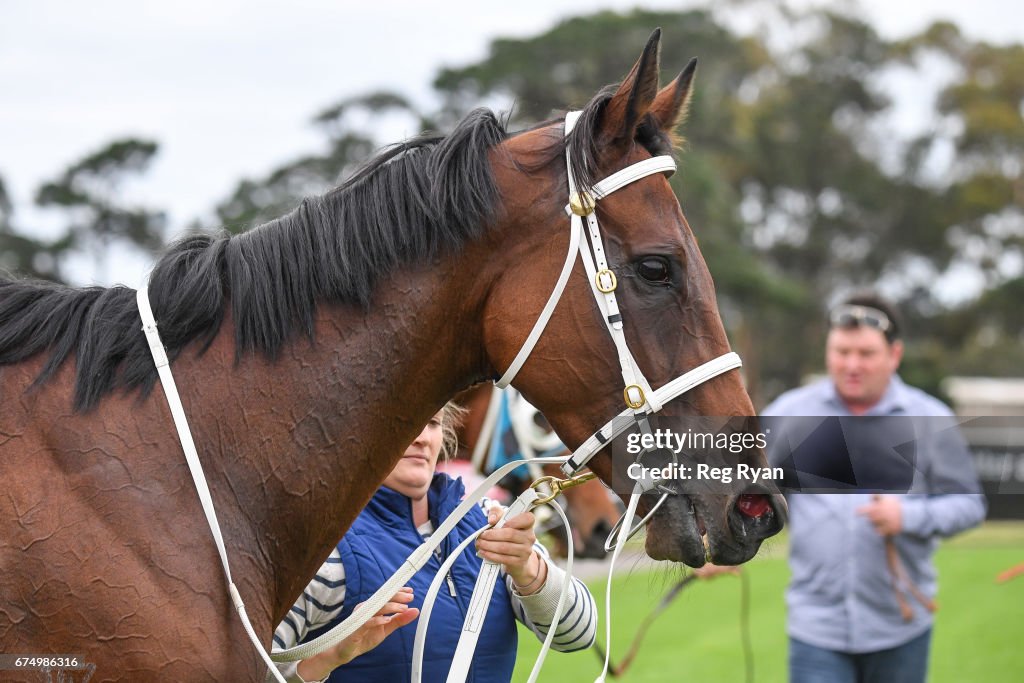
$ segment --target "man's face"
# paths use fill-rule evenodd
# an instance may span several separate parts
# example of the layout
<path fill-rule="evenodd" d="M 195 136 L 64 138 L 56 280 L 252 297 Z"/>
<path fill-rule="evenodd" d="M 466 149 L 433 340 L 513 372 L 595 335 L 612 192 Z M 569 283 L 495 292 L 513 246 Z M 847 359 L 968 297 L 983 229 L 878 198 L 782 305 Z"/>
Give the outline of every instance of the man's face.
<path fill-rule="evenodd" d="M 900 340 L 889 344 L 882 331 L 862 325 L 857 327 L 830 329 L 826 346 L 826 367 L 840 397 L 852 409 L 866 410 L 879 401 L 887 388 L 891 377 L 897 371 L 902 355 L 903 348 Z"/>

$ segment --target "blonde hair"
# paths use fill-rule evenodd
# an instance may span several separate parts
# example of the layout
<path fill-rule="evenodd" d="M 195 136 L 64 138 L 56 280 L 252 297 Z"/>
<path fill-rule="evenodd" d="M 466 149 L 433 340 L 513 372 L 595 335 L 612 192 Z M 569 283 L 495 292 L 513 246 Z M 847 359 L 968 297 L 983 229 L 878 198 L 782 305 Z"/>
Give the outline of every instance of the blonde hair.
<path fill-rule="evenodd" d="M 453 401 L 449 401 L 442 409 L 442 442 L 440 450 L 440 459 L 446 461 L 456 454 L 459 442 L 457 429 L 462 425 L 462 420 L 469 411 Z"/>

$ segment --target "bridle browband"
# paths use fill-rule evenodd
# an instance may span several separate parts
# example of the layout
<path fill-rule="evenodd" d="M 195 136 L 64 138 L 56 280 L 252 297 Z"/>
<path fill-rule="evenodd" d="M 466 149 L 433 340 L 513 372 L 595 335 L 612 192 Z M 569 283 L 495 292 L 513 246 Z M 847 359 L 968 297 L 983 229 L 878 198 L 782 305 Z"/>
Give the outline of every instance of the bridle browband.
<path fill-rule="evenodd" d="M 629 350 L 616 297 L 617 277 L 609 268 L 595 211 L 597 201 L 646 176 L 676 170 L 676 162 L 668 155 L 652 157 L 628 166 L 594 185 L 590 192 L 578 191 L 571 161 L 571 132 L 581 112 L 568 112 L 565 118 L 566 162 L 569 193 L 570 241 L 568 253 L 557 283 L 534 326 L 516 357 L 496 384 L 503 389 L 511 383 L 535 347 L 563 293 L 578 252 L 584 263 L 592 291 L 616 349 L 625 386 L 623 394 L 628 408 L 593 434 L 560 466 L 567 475 L 574 475 L 590 461 L 606 444 L 627 429 L 637 424 L 643 433 L 651 433 L 648 418 L 674 398 L 723 373 L 741 366 L 740 356 L 730 351 L 681 375 L 654 391 Z M 213 504 L 149 300 L 146 284 L 136 294 L 143 329 L 195 484 L 222 563 L 232 600 L 247 634 L 276 679 L 284 682 L 273 661 L 293 661 L 319 653 L 352 633 L 379 610 L 413 573 L 423 566 L 439 544 L 491 485 L 489 480 L 507 473 L 516 463 L 500 469 L 464 501 L 372 597 L 357 607 L 349 618 L 311 642 L 269 656 L 250 623 L 241 597 L 232 579 L 227 554 Z M 606 590 L 606 643 L 610 652 L 610 608 L 611 572 L 626 539 L 641 527 L 668 495 L 664 492 L 658 504 L 634 527 L 630 527 L 641 494 L 652 486 L 638 483 L 613 534 L 617 534 Z M 568 583 L 564 584 L 546 645 L 555 631 L 554 624 L 564 604 Z M 530 679 L 535 681 L 547 647 L 543 649 Z M 608 657 L 598 681 L 603 681 L 609 665 Z M 585 217 L 589 239 L 581 239 Z"/>

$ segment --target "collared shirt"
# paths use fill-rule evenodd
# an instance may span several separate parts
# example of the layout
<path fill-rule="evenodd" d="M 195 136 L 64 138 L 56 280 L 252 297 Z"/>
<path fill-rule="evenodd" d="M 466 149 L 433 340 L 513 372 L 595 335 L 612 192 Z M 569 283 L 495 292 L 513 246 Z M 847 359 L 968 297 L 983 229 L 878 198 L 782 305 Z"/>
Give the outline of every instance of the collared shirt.
<path fill-rule="evenodd" d="M 839 494 L 792 493 L 788 495 L 791 581 L 786 594 L 789 636 L 818 647 L 853 653 L 873 652 L 901 645 L 929 629 L 933 616 L 911 596 L 906 597 L 913 610 L 913 619 L 907 623 L 901 616 L 886 558 L 884 539 L 856 509 L 871 502 L 871 493 L 854 492 Z M 932 559 L 939 537 L 948 537 L 982 522 L 987 507 L 981 493 L 937 493 L 936 480 L 955 477 L 960 491 L 981 492 L 966 445 L 957 429 L 951 429 L 918 444 L 913 493 L 901 495 L 902 532 L 895 537 L 895 544 L 909 578 L 928 596 L 935 596 L 938 581 Z M 829 378 L 782 394 L 761 413 L 766 416 L 852 416 Z M 952 417 L 951 411 L 938 400 L 904 382 L 894 374 L 882 399 L 865 414 L 872 416 Z M 771 465 L 781 465 L 779 452 L 768 449 Z"/>

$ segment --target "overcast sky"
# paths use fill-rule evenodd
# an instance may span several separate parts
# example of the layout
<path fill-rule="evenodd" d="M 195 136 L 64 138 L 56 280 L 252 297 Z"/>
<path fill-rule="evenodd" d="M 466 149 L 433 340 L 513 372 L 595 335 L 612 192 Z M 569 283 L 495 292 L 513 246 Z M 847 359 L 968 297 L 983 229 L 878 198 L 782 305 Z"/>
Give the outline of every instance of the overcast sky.
<path fill-rule="evenodd" d="M 162 145 L 157 160 L 138 187 L 128 188 L 133 198 L 170 211 L 171 228 L 177 233 L 189 220 L 202 216 L 244 176 L 260 177 L 276 165 L 318 147 L 322 138 L 309 123 L 310 116 L 345 96 L 387 87 L 406 94 L 421 106 L 433 103 L 430 82 L 440 66 L 461 66 L 484 57 L 490 40 L 499 36 L 529 36 L 546 29 L 562 18 L 605 8 L 624 10 L 637 6 L 674 10 L 696 3 L 679 0 L 516 0 L 507 3 L 303 0 L 276 3 L 209 0 L 94 0 L 90 1 L 0 0 L 0 172 L 17 205 L 16 221 L 23 226 L 43 224 L 45 219 L 31 209 L 32 193 L 41 182 L 54 178 L 63 168 L 115 138 L 131 135 L 153 138 Z M 1024 25 L 1006 0 L 942 0 L 918 1 L 868 0 L 862 4 L 885 36 L 905 35 L 940 17 L 953 18 L 969 36 L 1004 42 L 1024 40 Z M 79 279 L 98 277 L 136 286 L 148 265 L 130 260 L 102 277 L 81 269 Z"/>

